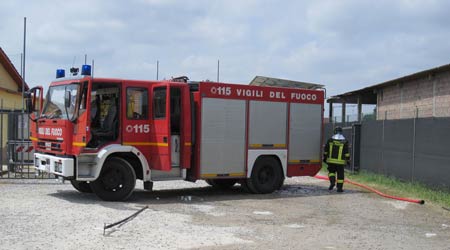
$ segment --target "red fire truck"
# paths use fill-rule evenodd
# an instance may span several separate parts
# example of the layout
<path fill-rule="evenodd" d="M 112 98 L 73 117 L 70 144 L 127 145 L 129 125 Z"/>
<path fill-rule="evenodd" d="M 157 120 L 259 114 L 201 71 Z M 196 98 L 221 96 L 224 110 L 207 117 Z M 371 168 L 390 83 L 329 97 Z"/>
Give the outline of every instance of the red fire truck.
<path fill-rule="evenodd" d="M 251 193 L 269 193 L 280 188 L 286 177 L 315 175 L 321 168 L 321 150 L 324 91 L 294 88 L 254 86 L 211 82 L 190 82 L 185 78 L 178 78 L 166 81 L 148 81 L 100 78 L 91 77 L 89 65 L 82 67 L 82 74 L 77 77 L 61 77 L 65 72 L 58 70 L 56 80 L 52 82 L 42 105 L 36 103 L 38 93 L 33 89 L 26 100 L 31 119 L 30 138 L 35 146 L 34 162 L 37 170 L 51 173 L 70 182 L 79 192 L 93 192 L 101 199 L 110 201 L 125 200 L 133 193 L 137 179 L 144 181 L 144 189 L 151 190 L 154 181 L 175 180 L 185 180 L 190 181 L 203 180 L 215 187 L 226 188 L 238 183 Z"/>

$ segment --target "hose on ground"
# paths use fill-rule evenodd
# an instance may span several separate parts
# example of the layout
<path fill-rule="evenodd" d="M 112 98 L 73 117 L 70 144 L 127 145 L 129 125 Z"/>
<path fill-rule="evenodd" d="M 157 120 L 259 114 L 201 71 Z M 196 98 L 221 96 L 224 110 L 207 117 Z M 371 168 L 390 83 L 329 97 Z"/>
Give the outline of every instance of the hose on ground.
<path fill-rule="evenodd" d="M 383 197 L 392 199 L 404 201 L 421 204 L 424 204 L 425 202 L 424 200 L 420 200 L 407 198 L 394 196 L 388 195 L 381 192 L 375 189 L 365 185 L 346 179 L 345 179 L 344 183 L 349 183 L 356 186 L 366 189 L 375 193 Z M 329 178 L 325 176 L 316 175 L 315 178 L 325 180 L 329 180 Z"/>

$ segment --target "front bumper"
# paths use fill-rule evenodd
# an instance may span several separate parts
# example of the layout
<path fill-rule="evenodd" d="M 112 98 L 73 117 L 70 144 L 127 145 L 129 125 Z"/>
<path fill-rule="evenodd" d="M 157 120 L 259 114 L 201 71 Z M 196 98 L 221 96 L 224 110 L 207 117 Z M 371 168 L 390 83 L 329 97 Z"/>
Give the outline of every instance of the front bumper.
<path fill-rule="evenodd" d="M 50 173 L 56 175 L 69 178 L 74 176 L 74 158 L 62 157 L 36 153 L 34 155 L 34 164 L 37 170 Z"/>

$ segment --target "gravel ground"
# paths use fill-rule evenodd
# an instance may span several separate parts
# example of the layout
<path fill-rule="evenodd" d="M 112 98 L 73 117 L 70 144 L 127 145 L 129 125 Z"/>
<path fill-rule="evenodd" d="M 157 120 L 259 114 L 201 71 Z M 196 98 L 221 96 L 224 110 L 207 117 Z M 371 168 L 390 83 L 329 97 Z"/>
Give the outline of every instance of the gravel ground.
<path fill-rule="evenodd" d="M 0 249 L 428 249 L 450 249 L 450 212 L 430 204 L 421 205 L 386 199 L 347 184 L 344 195 L 328 191 L 326 182 L 309 177 L 288 178 L 282 190 L 269 195 L 251 195 L 242 191 L 238 185 L 231 190 L 223 191 L 215 190 L 202 181 L 195 183 L 176 181 L 155 183 L 154 192 L 142 191 L 142 182 L 138 182 L 136 191 L 128 202 L 106 202 L 98 200 L 93 194 L 83 194 L 74 190 L 70 184 L 61 184 L 51 180 L 0 180 Z M 113 223 L 129 216 L 145 206 L 149 207 L 128 223 L 103 231 L 104 223 Z"/>

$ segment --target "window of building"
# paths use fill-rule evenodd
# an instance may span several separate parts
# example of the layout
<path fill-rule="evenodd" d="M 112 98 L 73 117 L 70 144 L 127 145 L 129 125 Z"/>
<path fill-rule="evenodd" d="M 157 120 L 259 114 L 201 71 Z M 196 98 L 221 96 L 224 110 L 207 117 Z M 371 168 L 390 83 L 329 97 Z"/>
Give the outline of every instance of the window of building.
<path fill-rule="evenodd" d="M 145 88 L 127 88 L 127 118 L 130 119 L 147 119 L 148 117 L 148 90 Z"/>

